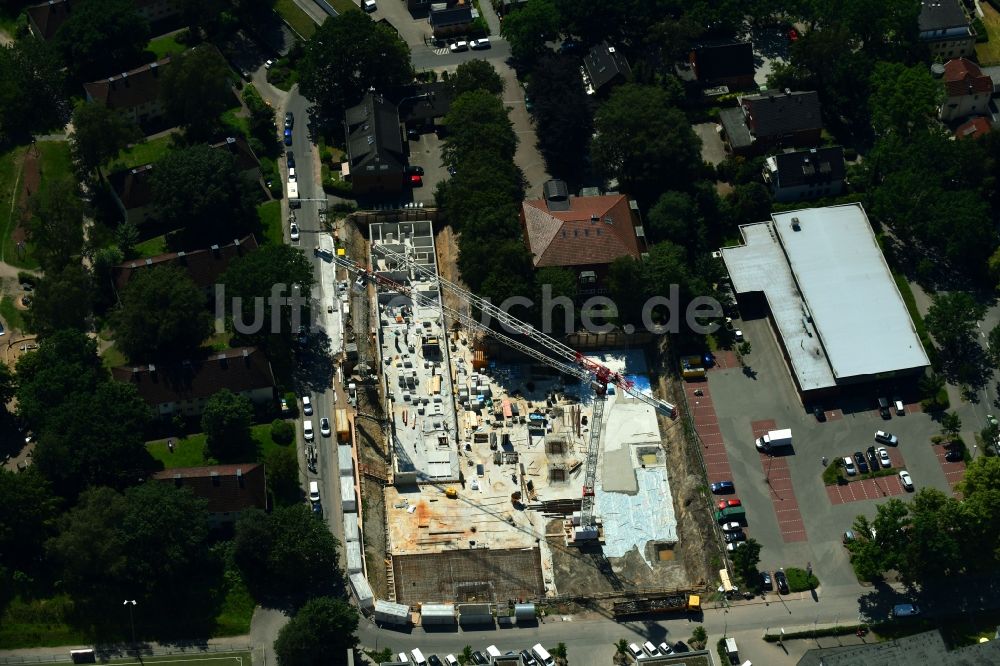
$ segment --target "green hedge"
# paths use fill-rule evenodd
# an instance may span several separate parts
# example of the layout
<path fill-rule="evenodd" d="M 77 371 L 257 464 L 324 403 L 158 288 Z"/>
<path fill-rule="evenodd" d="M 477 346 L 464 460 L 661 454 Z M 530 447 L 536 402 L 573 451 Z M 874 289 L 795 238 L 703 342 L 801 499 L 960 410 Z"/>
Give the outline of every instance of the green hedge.
<path fill-rule="evenodd" d="M 815 575 L 811 575 L 802 569 L 791 567 L 785 570 L 790 592 L 800 592 L 814 589 L 819 586 L 819 580 Z"/>
<path fill-rule="evenodd" d="M 784 639 L 814 638 L 855 634 L 859 628 L 869 628 L 864 624 L 858 624 L 839 625 L 822 629 L 810 630 L 795 632 L 786 632 L 783 636 Z M 767 642 L 777 642 L 783 637 L 780 633 L 776 634 L 765 634 L 763 639 Z"/>

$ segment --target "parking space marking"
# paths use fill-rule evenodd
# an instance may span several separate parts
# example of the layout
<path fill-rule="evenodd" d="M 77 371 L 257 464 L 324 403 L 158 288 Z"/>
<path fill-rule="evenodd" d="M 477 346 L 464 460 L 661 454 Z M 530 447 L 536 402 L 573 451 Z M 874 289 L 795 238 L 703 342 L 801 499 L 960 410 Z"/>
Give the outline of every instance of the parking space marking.
<path fill-rule="evenodd" d="M 725 350 L 718 350 L 713 354 L 715 362 L 715 365 L 709 370 L 720 369 L 729 369 L 740 366 L 735 351 Z"/>
<path fill-rule="evenodd" d="M 704 459 L 709 483 L 732 479 L 732 473 L 709 388 L 706 382 L 684 383 L 684 389 L 688 399 L 688 406 L 698 434 L 703 446 L 702 454 Z M 699 391 L 702 395 L 696 395 L 694 391 Z"/>
<path fill-rule="evenodd" d="M 760 452 L 759 455 L 761 464 L 769 490 L 776 518 L 783 541 L 790 542 L 807 541 L 807 536 L 797 499 L 795 495 L 788 461 L 783 456 L 773 456 Z M 754 441 L 767 432 L 776 428 L 776 422 L 772 420 L 751 421 L 752 434 Z"/>
<path fill-rule="evenodd" d="M 839 408 L 837 409 L 825 410 L 824 413 L 827 421 L 834 421 L 839 420 L 844 418 L 843 411 Z"/>
<path fill-rule="evenodd" d="M 886 476 L 872 479 L 870 478 L 852 482 L 845 485 L 835 485 L 827 486 L 827 493 L 832 504 L 841 504 L 858 501 L 880 499 L 887 497 L 901 495 L 906 492 L 897 476 Z"/>
<path fill-rule="evenodd" d="M 950 462 L 945 459 L 945 455 L 948 451 L 944 446 L 938 445 L 934 445 L 935 454 L 944 472 L 946 479 L 953 491 L 953 495 L 957 498 L 961 498 L 961 493 L 954 490 L 955 486 L 964 476 L 966 465 L 964 461 Z"/>

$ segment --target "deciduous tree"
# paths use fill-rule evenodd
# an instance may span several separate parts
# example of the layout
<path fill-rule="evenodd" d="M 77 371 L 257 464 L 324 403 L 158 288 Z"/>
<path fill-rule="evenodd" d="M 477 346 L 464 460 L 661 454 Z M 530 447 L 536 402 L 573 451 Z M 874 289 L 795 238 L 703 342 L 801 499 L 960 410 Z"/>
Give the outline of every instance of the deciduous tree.
<path fill-rule="evenodd" d="M 961 354 L 971 345 L 976 343 L 974 334 L 976 323 L 985 315 L 985 307 L 966 292 L 955 291 L 937 295 L 929 309 L 925 322 L 929 332 L 948 354 Z"/>
<path fill-rule="evenodd" d="M 118 74 L 140 64 L 142 53 L 149 40 L 149 25 L 138 13 L 134 3 L 129 0 L 89 0 L 76 6 L 56 33 L 55 40 L 67 65 L 78 80 L 87 81 Z"/>
<path fill-rule="evenodd" d="M 519 6 L 505 17 L 501 27 L 501 35 L 509 42 L 513 58 L 521 64 L 529 66 L 547 50 L 546 43 L 558 35 L 560 27 L 560 16 L 552 0 L 533 1 Z"/>
<path fill-rule="evenodd" d="M 93 277 L 88 269 L 81 264 L 68 264 L 47 273 L 37 284 L 29 310 L 24 314 L 27 327 L 41 337 L 49 336 L 58 331 L 68 329 L 86 330 L 88 320 L 91 315 L 95 296 Z"/>
<path fill-rule="evenodd" d="M 314 102 L 313 118 L 322 131 L 339 131 L 342 127 L 343 113 L 346 108 L 359 103 L 364 94 L 374 85 L 378 91 L 409 83 L 412 79 L 409 48 L 392 28 L 375 22 L 362 12 L 346 12 L 334 20 L 324 22 L 307 43 L 299 68 L 299 82 L 301 93 Z"/>
<path fill-rule="evenodd" d="M 77 184 L 71 177 L 65 177 L 44 183 L 30 201 L 31 216 L 26 226 L 28 240 L 32 243 L 35 256 L 45 271 L 53 271 L 71 262 L 82 253 L 83 245 L 83 206 Z"/>
<path fill-rule="evenodd" d="M 100 167 L 116 156 L 128 145 L 142 140 L 143 135 L 135 121 L 110 108 L 101 102 L 83 102 L 77 105 L 72 116 L 73 131 L 70 140 L 75 160 L 86 170 L 99 172 Z"/>
<path fill-rule="evenodd" d="M 318 597 L 306 602 L 295 615 L 280 631 L 273 646 L 280 666 L 324 666 L 329 663 L 331 654 L 341 654 L 357 645 L 358 641 L 355 634 L 359 619 L 354 607 L 342 600 L 329 597 Z"/>
<path fill-rule="evenodd" d="M 492 64 L 486 60 L 475 59 L 466 61 L 459 65 L 456 71 L 448 80 L 448 85 L 455 96 L 477 90 L 482 90 L 498 96 L 504 92 L 504 82 Z"/>
<path fill-rule="evenodd" d="M 250 430 L 253 417 L 253 408 L 248 398 L 235 394 L 228 389 L 222 389 L 208 399 L 202 414 L 201 425 L 207 437 L 207 448 L 212 455 L 222 461 L 234 462 L 253 457 L 252 447 L 253 443 Z"/>
<path fill-rule="evenodd" d="M 533 113 L 537 126 L 537 142 L 549 172 L 555 177 L 574 183 L 580 183 L 589 165 L 588 151 L 593 130 L 593 118 L 591 102 L 583 86 L 578 60 L 554 55 L 542 58 L 533 71 L 527 90 L 533 102 Z"/>
<path fill-rule="evenodd" d="M 10 574 L 18 571 L 30 574 L 38 567 L 38 561 L 43 552 L 44 543 L 53 533 L 58 508 L 60 503 L 58 497 L 53 494 L 47 481 L 33 466 L 19 473 L 0 468 L 0 506 L 11 507 L 6 511 L 0 512 L 0 552 L 4 552 L 4 565 Z"/>
<path fill-rule="evenodd" d="M 758 585 L 759 573 L 757 567 L 760 560 L 761 545 L 754 539 L 750 538 L 740 547 L 734 550 L 731 557 L 735 571 L 749 587 L 755 587 Z"/>
<path fill-rule="evenodd" d="M 184 127 L 187 138 L 194 140 L 207 140 L 213 138 L 220 126 L 220 119 L 223 112 L 237 103 L 230 84 L 231 71 L 224 58 L 214 45 L 202 45 L 175 57 L 162 75 L 161 98 L 169 118 L 174 122 Z"/>
<path fill-rule="evenodd" d="M 64 79 L 61 62 L 50 44 L 36 39 L 19 39 L 15 43 L 0 47 L 0 144 L 24 140 L 36 132 L 63 126 L 69 115 L 64 89 Z"/>
<path fill-rule="evenodd" d="M 871 94 L 870 107 L 873 126 L 877 135 L 896 133 L 905 137 L 920 132 L 926 131 L 937 123 L 937 111 L 944 97 L 944 87 L 931 74 L 929 69 L 923 65 L 908 67 L 900 63 L 877 62 L 871 76 Z"/>

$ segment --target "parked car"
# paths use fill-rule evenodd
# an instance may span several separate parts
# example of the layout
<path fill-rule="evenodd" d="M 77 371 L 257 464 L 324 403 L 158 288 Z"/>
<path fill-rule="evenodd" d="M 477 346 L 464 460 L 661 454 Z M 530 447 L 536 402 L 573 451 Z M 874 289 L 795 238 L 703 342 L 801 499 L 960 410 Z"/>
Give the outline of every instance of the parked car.
<path fill-rule="evenodd" d="M 899 475 L 900 481 L 904 489 L 908 491 L 913 491 L 914 487 L 911 476 L 909 474 L 907 470 L 900 470 Z"/>
<path fill-rule="evenodd" d="M 661 656 L 660 652 L 654 644 L 649 641 L 645 641 L 642 646 L 649 656 L 654 657 Z"/>
<path fill-rule="evenodd" d="M 722 524 L 721 528 L 724 532 L 737 531 L 742 530 L 743 526 L 738 522 L 733 521 Z"/>
<path fill-rule="evenodd" d="M 377 9 L 376 0 L 364 0 L 363 6 L 365 11 L 369 13 L 376 11 Z"/>
<path fill-rule="evenodd" d="M 408 165 L 405 170 L 405 173 L 409 174 L 413 174 L 423 176 L 425 172 L 423 167 L 418 165 Z"/>
<path fill-rule="evenodd" d="M 724 538 L 727 543 L 731 543 L 739 541 L 745 541 L 747 537 L 745 533 L 741 530 L 737 531 L 729 531 L 724 534 Z"/>
<path fill-rule="evenodd" d="M 308 341 L 308 333 L 306 328 L 304 325 L 300 325 L 298 329 L 297 336 L 298 343 L 301 345 L 305 345 Z"/>
<path fill-rule="evenodd" d="M 313 410 L 310 396 L 306 395 L 302 397 L 302 410 L 304 415 L 308 416 L 313 414 Z"/>
<path fill-rule="evenodd" d="M 264 64 L 265 69 L 268 70 L 274 65 L 276 61 L 273 59 L 267 59 Z"/>
<path fill-rule="evenodd" d="M 964 458 L 963 454 L 960 448 L 956 447 L 951 447 L 946 450 L 945 456 L 945 460 L 949 462 L 961 462 Z"/>
<path fill-rule="evenodd" d="M 790 592 L 785 574 L 782 570 L 775 571 L 774 577 L 777 587 L 779 594 L 789 594 Z"/>
<path fill-rule="evenodd" d="M 300 240 L 300 231 L 298 225 L 294 222 L 290 222 L 290 241 L 296 241 Z"/>
<path fill-rule="evenodd" d="M 877 471 L 880 469 L 880 465 L 875 448 L 874 446 L 870 446 L 866 451 L 866 457 L 872 471 Z"/>
<path fill-rule="evenodd" d="M 284 128 L 284 145 L 288 146 L 292 146 L 292 132 L 291 128 Z"/>
<path fill-rule="evenodd" d="M 294 124 L 294 117 L 293 112 L 289 111 L 285 113 L 284 122 L 284 127 L 289 129 L 293 128 Z"/>
<path fill-rule="evenodd" d="M 427 659 L 430 666 L 444 666 L 442 661 L 436 654 L 430 654 Z"/>
<path fill-rule="evenodd" d="M 409 183 L 411 187 L 421 187 L 423 183 L 422 182 L 422 176 L 418 174 L 410 174 L 409 179 Z"/>
<path fill-rule="evenodd" d="M 898 437 L 891 433 L 885 431 L 877 430 L 875 434 L 875 442 L 896 446 L 898 445 Z"/>
<path fill-rule="evenodd" d="M 474 50 L 478 50 L 489 49 L 491 46 L 490 39 L 487 37 L 483 37 L 485 38 L 474 39 L 469 42 L 469 48 Z"/>
<path fill-rule="evenodd" d="M 323 437 L 330 437 L 331 433 L 330 420 L 326 417 L 320 418 L 320 432 Z"/>
<path fill-rule="evenodd" d="M 849 476 L 853 476 L 857 474 L 857 470 L 851 457 L 844 457 L 843 462 L 845 469 L 846 474 Z"/>
<path fill-rule="evenodd" d="M 893 396 L 893 403 L 897 416 L 901 416 L 905 415 L 905 407 L 903 401 L 897 396 Z"/>
<path fill-rule="evenodd" d="M 485 665 L 489 663 L 486 657 L 482 652 L 478 651 L 474 651 L 472 654 L 472 661 L 478 666 Z"/>
<path fill-rule="evenodd" d="M 863 453 L 859 451 L 854 453 L 854 459 L 858 469 L 861 474 L 865 474 L 869 472 L 869 467 Z"/>
<path fill-rule="evenodd" d="M 879 447 L 877 450 L 879 458 L 880 463 L 882 467 L 887 469 L 892 466 L 891 460 L 887 451 L 886 447 Z"/>
<path fill-rule="evenodd" d="M 760 571 L 760 582 L 762 591 L 773 591 L 773 586 L 772 579 L 770 573 L 766 571 Z"/>
<path fill-rule="evenodd" d="M 468 42 L 464 40 L 460 40 L 450 44 L 449 49 L 452 53 L 462 52 L 468 50 L 469 46 Z"/>
<path fill-rule="evenodd" d="M 665 642 L 662 642 L 657 646 L 662 655 L 668 655 L 673 653 L 673 649 L 670 645 Z"/>
<path fill-rule="evenodd" d="M 280 398 L 280 410 L 282 415 L 286 415 L 290 413 L 289 404 L 285 398 Z"/>
<path fill-rule="evenodd" d="M 892 617 L 898 618 L 903 617 L 910 617 L 920 615 L 921 611 L 917 605 L 905 603 L 895 605 L 890 613 Z"/>
<path fill-rule="evenodd" d="M 727 544 L 727 551 L 731 552 L 735 551 L 739 547 L 745 545 L 746 541 L 737 541 L 735 542 L 731 542 Z"/>
<path fill-rule="evenodd" d="M 790 42 L 796 42 L 799 38 L 799 34 L 795 27 L 790 27 L 787 32 L 787 36 Z"/>
<path fill-rule="evenodd" d="M 884 397 L 879 397 L 877 402 L 878 406 L 879 412 L 882 418 L 887 420 L 891 418 L 888 399 Z"/>
<path fill-rule="evenodd" d="M 294 155 L 293 151 L 286 151 L 286 164 L 288 168 L 295 168 L 295 162 Z"/>
<path fill-rule="evenodd" d="M 733 482 L 728 480 L 726 481 L 717 482 L 711 484 L 711 492 L 717 494 L 725 494 L 734 492 L 735 488 Z"/>
<path fill-rule="evenodd" d="M 816 405 L 813 409 L 813 413 L 818 422 L 822 422 L 826 421 L 826 414 L 821 405 Z"/>
<path fill-rule="evenodd" d="M 635 643 L 631 643 L 628 645 L 628 649 L 632 656 L 637 659 L 644 656 L 642 649 Z"/>
<path fill-rule="evenodd" d="M 735 499 L 721 500 L 719 501 L 717 506 L 719 510 L 722 510 L 731 507 L 737 507 L 742 505 L 741 500 L 733 498 Z"/>

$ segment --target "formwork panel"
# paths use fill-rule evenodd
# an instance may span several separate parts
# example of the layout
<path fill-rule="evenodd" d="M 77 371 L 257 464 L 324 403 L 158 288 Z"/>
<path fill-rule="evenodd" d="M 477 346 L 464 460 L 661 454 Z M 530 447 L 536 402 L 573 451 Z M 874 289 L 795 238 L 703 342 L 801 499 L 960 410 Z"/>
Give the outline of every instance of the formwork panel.
<path fill-rule="evenodd" d="M 397 601 L 406 604 L 426 603 L 479 602 L 505 603 L 509 600 L 538 599 L 545 595 L 538 548 L 501 550 L 480 548 L 426 554 L 396 555 L 392 558 L 396 588 Z"/>

